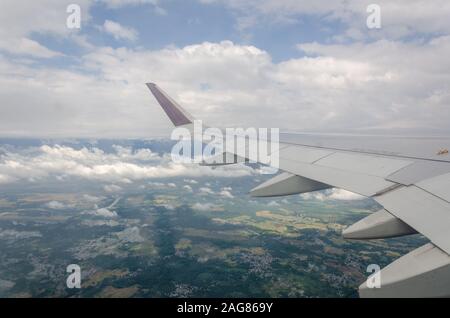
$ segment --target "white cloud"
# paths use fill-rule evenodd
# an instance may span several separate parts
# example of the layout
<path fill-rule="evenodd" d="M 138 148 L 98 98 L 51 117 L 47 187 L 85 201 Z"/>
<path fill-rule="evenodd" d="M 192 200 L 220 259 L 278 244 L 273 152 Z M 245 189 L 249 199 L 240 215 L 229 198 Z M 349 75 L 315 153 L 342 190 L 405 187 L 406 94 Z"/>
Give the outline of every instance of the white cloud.
<path fill-rule="evenodd" d="M 148 81 L 156 81 L 190 111 L 212 126 L 264 126 L 300 130 L 330 131 L 380 129 L 386 131 L 405 129 L 420 131 L 427 129 L 448 132 L 450 91 L 450 75 L 448 59 L 450 52 L 450 1 L 438 0 L 431 5 L 425 5 L 422 0 L 381 1 L 383 28 L 377 33 L 366 31 L 365 22 L 367 1 L 232 0 L 228 1 L 203 0 L 204 3 L 219 2 L 236 12 L 244 29 L 261 22 L 296 23 L 304 16 L 311 16 L 343 24 L 346 31 L 322 43 L 301 43 L 298 47 L 308 56 L 275 63 L 269 53 L 250 45 L 237 45 L 230 42 L 204 43 L 158 50 L 100 47 L 89 43 L 85 33 L 68 30 L 65 24 L 67 5 L 72 1 L 50 0 L 23 2 L 5 0 L 0 3 L 0 51 L 8 51 L 13 57 L 0 55 L 0 98 L 2 105 L 0 120 L 0 134 L 10 136 L 66 137 L 145 137 L 169 133 L 170 124 L 143 84 Z M 88 49 L 79 56 L 67 56 L 81 62 L 73 68 L 35 64 L 31 57 L 52 58 L 62 54 L 46 47 L 34 38 L 33 34 L 69 39 Z M 102 2 L 110 8 L 147 4 L 157 7 L 161 2 L 150 0 L 114 0 Z M 133 39 L 137 34 L 111 20 L 105 27 L 119 38 Z M 89 22 L 92 0 L 81 0 L 83 24 Z M 400 41 L 405 35 L 414 37 L 408 42 Z M 9 182 L 4 175 L 0 174 L 0 183 Z M 352 39 L 344 45 L 332 44 Z M 202 91 L 205 82 L 210 89 Z"/>
<path fill-rule="evenodd" d="M 103 198 L 87 194 L 84 194 L 83 197 L 84 200 L 88 202 L 95 203 L 101 201 L 102 199 Z"/>
<path fill-rule="evenodd" d="M 199 188 L 200 195 L 201 194 L 210 195 L 214 194 L 214 192 L 211 188 L 207 187 L 203 187 Z"/>
<path fill-rule="evenodd" d="M 213 169 L 195 164 L 178 164 L 171 161 L 170 156 L 155 157 L 152 153 L 150 157 L 142 155 L 150 152 L 140 150 L 133 152 L 126 152 L 125 156 L 123 149 L 115 153 L 107 153 L 97 148 L 89 149 L 85 148 L 77 149 L 65 146 L 50 146 L 46 145 L 38 148 L 28 148 L 17 152 L 5 151 L 0 156 L 0 176 L 3 183 L 18 181 L 27 181 L 34 182 L 48 178 L 54 177 L 58 180 L 65 180 L 69 177 L 113 183 L 104 186 L 104 191 L 113 193 L 122 191 L 122 187 L 116 183 L 123 185 L 134 181 L 178 177 L 221 177 L 228 178 L 248 176 L 254 173 L 253 168 L 242 165 L 229 166 Z M 208 188 L 203 188 L 199 191 L 206 193 L 214 193 Z M 173 183 L 163 186 L 174 187 Z"/>
<path fill-rule="evenodd" d="M 162 204 L 161 206 L 168 210 L 174 210 L 178 207 L 172 204 Z"/>
<path fill-rule="evenodd" d="M 150 149 L 139 149 L 135 151 L 134 151 L 130 148 L 125 147 L 118 145 L 113 145 L 112 147 L 120 158 L 126 160 L 132 160 L 147 161 L 151 162 L 152 161 L 157 161 L 161 159 L 157 153 L 153 153 Z"/>
<path fill-rule="evenodd" d="M 41 233 L 37 231 L 26 231 L 6 230 L 2 230 L 0 227 L 0 239 L 2 239 L 11 241 L 34 238 L 42 237 Z"/>
<path fill-rule="evenodd" d="M 135 29 L 128 27 L 123 26 L 120 24 L 116 22 L 110 20 L 106 20 L 101 28 L 101 30 L 111 35 L 117 40 L 123 40 L 136 41 L 138 37 L 138 33 Z"/>
<path fill-rule="evenodd" d="M 23 2 L 11 0 L 2 0 L 0 3 L 0 49 L 14 54 L 27 55 L 40 58 L 49 58 L 62 55 L 60 53 L 49 49 L 30 37 L 34 34 L 43 34 L 72 40 L 79 45 L 92 47 L 92 45 L 86 41 L 86 38 L 82 31 L 87 24 L 91 21 L 91 9 L 93 5 L 100 2 L 112 9 L 118 9 L 127 6 L 133 6 L 149 4 L 153 7 L 156 14 L 163 15 L 168 13 L 158 5 L 159 0 L 77 0 L 76 4 L 80 6 L 81 12 L 82 25 L 81 30 L 67 28 L 66 21 L 69 14 L 66 11 L 67 7 L 75 2 L 71 0 L 44 0 Z M 109 21 L 103 27 L 105 31 L 110 33 L 117 38 L 131 40 L 135 40 L 137 36 L 137 32 L 131 28 L 123 27 L 119 24 L 115 22 Z"/>
<path fill-rule="evenodd" d="M 112 193 L 118 192 L 122 191 L 122 187 L 121 187 L 117 185 L 112 184 L 110 185 L 105 185 L 103 188 L 105 192 Z"/>
<path fill-rule="evenodd" d="M 223 209 L 220 205 L 216 205 L 211 203 L 196 203 L 191 207 L 195 210 L 204 211 L 223 211 Z"/>
<path fill-rule="evenodd" d="M 429 129 L 447 131 L 450 118 L 447 105 L 450 100 L 450 67 L 446 56 L 450 55 L 450 37 L 440 37 L 424 43 L 404 43 L 383 40 L 372 43 L 358 43 L 343 45 L 304 43 L 298 46 L 308 56 L 274 64 L 269 54 L 255 47 L 238 45 L 228 42 L 201 44 L 155 51 L 103 48 L 96 48 L 83 57 L 83 69 L 100 75 L 89 75 L 85 73 L 51 68 L 36 69 L 26 64 L 14 64 L 0 57 L 0 97 L 3 103 L 0 121 L 0 134 L 18 136 L 34 134 L 40 136 L 59 136 L 146 137 L 155 134 L 169 135 L 170 123 L 144 85 L 136 84 L 155 81 L 192 113 L 211 126 L 228 127 L 278 127 L 286 129 L 309 131 L 366 131 L 370 129 L 407 129 L 420 132 Z M 208 83 L 211 89 L 201 90 L 203 83 Z M 24 82 L 23 77 L 31 79 Z"/>
<path fill-rule="evenodd" d="M 43 58 L 50 58 L 58 56 L 62 56 L 64 54 L 49 49 L 42 45 L 36 41 L 24 37 L 19 39 L 7 39 L 0 42 L 0 49 L 4 49 L 10 53 L 22 55 L 29 55 L 34 57 Z"/>
<path fill-rule="evenodd" d="M 117 213 L 106 208 L 101 208 L 94 211 L 88 212 L 88 214 L 101 217 L 108 218 L 114 218 L 118 216 Z"/>
<path fill-rule="evenodd" d="M 358 194 L 354 193 L 341 189 L 333 188 L 333 189 L 315 192 L 306 193 L 300 195 L 303 199 L 307 200 L 311 200 L 312 199 L 321 201 L 334 200 L 350 201 L 359 200 L 365 199 L 365 197 Z"/>
<path fill-rule="evenodd" d="M 75 1 L 67 0 L 52 0 L 26 1 L 2 0 L 0 3 L 0 41 L 5 37 L 21 37 L 30 35 L 32 33 L 66 36 L 73 31 L 67 28 L 66 21 L 69 14 L 66 12 L 67 6 Z M 76 2 L 81 8 L 82 15 L 81 15 L 83 23 L 90 19 L 89 10 L 94 1 L 90 0 L 77 0 Z"/>
<path fill-rule="evenodd" d="M 339 200 L 350 200 L 348 201 L 356 200 L 360 200 L 365 199 L 365 197 L 358 194 L 341 189 L 333 189 L 330 195 L 329 196 L 330 199 Z"/>
<path fill-rule="evenodd" d="M 231 192 L 232 188 L 228 187 L 224 188 L 221 189 L 221 190 L 217 192 L 217 195 L 224 198 L 233 199 L 234 197 L 232 193 Z M 212 195 L 216 194 L 213 189 L 212 190 L 209 186 L 211 185 L 209 183 L 205 183 L 206 186 L 204 187 L 199 188 L 199 191 L 200 195 Z"/>
<path fill-rule="evenodd" d="M 51 209 L 57 209 L 55 210 L 62 209 L 66 208 L 66 205 L 63 203 L 58 201 L 51 201 L 47 203 L 46 206 L 47 207 Z"/>
<path fill-rule="evenodd" d="M 234 195 L 232 194 L 230 189 L 228 188 L 223 188 L 219 193 L 219 195 L 225 198 L 232 199 L 234 198 Z"/>
<path fill-rule="evenodd" d="M 49 58 L 62 55 L 61 53 L 50 50 L 37 41 L 30 38 L 32 34 L 44 34 L 48 35 L 69 37 L 76 36 L 77 32 L 67 28 L 66 21 L 68 15 L 66 11 L 67 6 L 74 2 L 69 0 L 51 0 L 29 1 L 2 0 L 0 3 L 0 51 L 6 51 L 14 54 L 27 55 L 40 58 Z M 77 0 L 77 4 L 81 7 L 83 23 L 90 19 L 89 10 L 93 2 L 92 0 Z"/>

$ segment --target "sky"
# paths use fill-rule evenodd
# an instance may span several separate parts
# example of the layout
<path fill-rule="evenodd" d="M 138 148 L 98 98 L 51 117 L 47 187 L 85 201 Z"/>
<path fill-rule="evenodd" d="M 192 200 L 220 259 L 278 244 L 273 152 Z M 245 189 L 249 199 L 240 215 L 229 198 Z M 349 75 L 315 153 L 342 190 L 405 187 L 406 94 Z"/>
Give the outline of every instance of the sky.
<path fill-rule="evenodd" d="M 155 82 L 195 116 L 213 127 L 272 127 L 291 131 L 338 132 L 448 135 L 450 131 L 450 2 L 446 0 L 338 0 L 334 1 L 266 0 L 48 0 L 2 0 L 0 4 L 0 137 L 73 138 L 143 138 L 166 136 L 170 133 L 170 123 L 144 84 L 148 82 Z M 67 8 L 72 3 L 81 7 L 81 29 L 67 28 Z M 366 8 L 374 2 L 381 10 L 381 28 L 369 29 L 366 22 L 369 15 Z"/>

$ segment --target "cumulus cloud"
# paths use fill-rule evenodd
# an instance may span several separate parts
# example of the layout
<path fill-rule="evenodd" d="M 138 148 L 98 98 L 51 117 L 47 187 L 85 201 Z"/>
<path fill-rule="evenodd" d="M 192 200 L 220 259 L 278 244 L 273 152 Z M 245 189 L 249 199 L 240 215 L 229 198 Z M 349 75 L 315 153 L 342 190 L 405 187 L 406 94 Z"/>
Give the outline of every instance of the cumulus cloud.
<path fill-rule="evenodd" d="M 299 131 L 381 131 L 409 129 L 415 133 L 430 129 L 448 132 L 450 114 L 447 110 L 449 100 L 450 80 L 448 60 L 446 56 L 450 55 L 450 37 L 443 36 L 423 43 L 405 43 L 383 40 L 371 43 L 356 43 L 347 45 L 303 43 L 297 47 L 307 56 L 275 64 L 268 53 L 253 46 L 237 45 L 231 42 L 205 43 L 155 51 L 105 48 L 98 48 L 83 56 L 83 69 L 97 72 L 98 76 L 56 69 L 37 70 L 27 65 L 18 66 L 0 58 L 0 69 L 4 70 L 0 76 L 2 107 L 0 133 L 8 135 L 27 135 L 32 131 L 40 135 L 105 136 L 130 136 L 141 137 L 153 134 L 169 134 L 170 123 L 144 86 L 134 84 L 155 81 L 192 113 L 211 126 L 224 127 L 276 127 Z M 22 80 L 24 76 L 34 79 L 27 83 Z M 203 83 L 208 83 L 210 89 L 202 90 Z M 38 104 L 40 116 L 34 116 Z"/>
<path fill-rule="evenodd" d="M 6 176 L 1 179 L 3 183 L 18 181 L 28 181 L 33 182 L 47 178 L 55 177 L 59 180 L 71 177 L 112 183 L 104 186 L 105 192 L 116 192 L 121 191 L 121 186 L 115 183 L 125 184 L 140 180 L 168 178 L 175 177 L 198 177 L 202 176 L 221 177 L 240 177 L 252 175 L 255 171 L 250 167 L 240 165 L 230 166 L 214 169 L 193 164 L 180 164 L 172 162 L 168 154 L 157 158 L 148 150 L 126 151 L 122 148 L 116 148 L 116 152 L 107 153 L 97 148 L 87 148 L 75 149 L 70 147 L 57 145 L 53 146 L 44 145 L 38 148 L 31 148 L 20 151 L 6 151 L 0 155 L 0 176 Z M 205 188 L 201 192 L 209 190 Z"/>
<path fill-rule="evenodd" d="M 66 208 L 66 205 L 64 203 L 57 201 L 52 201 L 48 202 L 45 206 L 48 208 L 53 209 L 59 210 L 57 209 L 62 209 Z"/>
<path fill-rule="evenodd" d="M 334 200 L 349 201 L 360 200 L 365 199 L 365 197 L 358 194 L 354 193 L 341 189 L 334 188 L 332 189 L 323 191 L 307 193 L 299 195 L 304 199 L 306 200 L 310 200 L 312 199 L 321 201 Z"/>
<path fill-rule="evenodd" d="M 112 211 L 106 208 L 100 208 L 94 211 L 89 212 L 88 214 L 101 217 L 108 218 L 114 218 L 118 216 L 116 212 L 114 211 Z"/>
<path fill-rule="evenodd" d="M 208 183 L 207 182 L 205 187 L 203 187 L 199 188 L 198 192 L 199 190 L 200 195 L 212 195 L 216 194 L 221 197 L 231 199 L 235 198 L 234 197 L 234 196 L 231 192 L 232 188 L 230 187 L 225 187 L 216 193 L 214 190 L 209 187 L 211 185 Z M 190 186 L 186 185 L 185 184 L 186 189 L 192 189 Z"/>
<path fill-rule="evenodd" d="M 84 194 L 83 197 L 83 199 L 87 202 L 95 203 L 101 201 L 103 198 L 100 197 L 87 194 Z"/>
<path fill-rule="evenodd" d="M 225 187 L 224 189 L 223 187 L 219 193 L 219 195 L 225 198 L 232 199 L 234 198 L 234 195 L 231 193 L 232 189 L 231 187 Z"/>
<path fill-rule="evenodd" d="M 331 199 L 338 200 L 360 200 L 365 199 L 365 197 L 358 194 L 341 189 L 333 189 L 328 197 Z"/>
<path fill-rule="evenodd" d="M 200 194 L 209 195 L 215 194 L 214 193 L 214 192 L 211 188 L 207 187 L 203 187 L 199 188 L 199 190 Z"/>
<path fill-rule="evenodd" d="M 211 203 L 196 203 L 191 207 L 195 210 L 204 211 L 223 211 L 223 209 L 220 205 L 216 205 Z"/>
<path fill-rule="evenodd" d="M 162 182 L 149 182 L 147 185 L 152 188 L 157 189 L 165 189 L 169 186 L 168 185 Z"/>
<path fill-rule="evenodd" d="M 15 55 L 11 58 L 0 55 L 0 98 L 2 105 L 0 120 L 0 134 L 10 136 L 144 137 L 169 133 L 170 123 L 142 83 L 156 81 L 190 111 L 212 126 L 246 126 L 275 127 L 296 130 L 358 131 L 406 129 L 420 131 L 432 129 L 448 133 L 450 77 L 448 58 L 450 54 L 450 1 L 438 0 L 427 7 L 422 0 L 381 1 L 383 28 L 376 33 L 367 31 L 365 24 L 367 1 L 352 0 L 333 1 L 261 0 L 200 0 L 204 3 L 218 2 L 234 11 L 246 29 L 260 22 L 298 23 L 306 16 L 318 18 L 327 23 L 342 22 L 344 31 L 321 43 L 299 43 L 300 56 L 274 63 L 270 54 L 258 47 L 223 41 L 215 43 L 204 42 L 180 47 L 173 46 L 157 50 L 138 48 L 96 46 L 86 41 L 86 34 L 70 31 L 65 27 L 66 8 L 70 1 L 44 0 L 27 3 L 5 0 L 0 3 L 0 50 Z M 43 46 L 31 34 L 49 35 L 72 40 L 77 44 L 90 49 L 72 57 L 78 61 L 76 67 L 36 66 L 35 61 L 23 58 L 23 54 L 41 58 L 57 57 L 61 54 Z M 128 5 L 159 5 L 157 0 L 114 0 L 101 2 L 113 10 Z M 133 32 L 110 20 L 106 27 L 119 38 L 134 38 Z M 93 0 L 77 1 L 82 7 L 84 22 L 89 21 Z M 8 178 L 0 173 L 0 184 Z"/>

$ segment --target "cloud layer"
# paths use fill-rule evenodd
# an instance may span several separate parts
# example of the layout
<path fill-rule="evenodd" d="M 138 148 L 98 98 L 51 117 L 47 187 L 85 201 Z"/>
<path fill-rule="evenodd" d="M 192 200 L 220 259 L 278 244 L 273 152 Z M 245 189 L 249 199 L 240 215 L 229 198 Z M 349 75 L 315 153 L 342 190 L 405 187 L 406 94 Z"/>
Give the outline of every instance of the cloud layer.
<path fill-rule="evenodd" d="M 114 153 L 107 153 L 97 148 L 87 149 L 88 148 L 76 149 L 65 146 L 50 146 L 46 145 L 38 148 L 28 148 L 24 150 L 12 151 L 0 149 L 0 184 L 24 181 L 29 182 L 37 182 L 51 178 L 63 181 L 69 178 L 76 178 L 111 183 L 119 183 L 126 184 L 135 181 L 179 177 L 200 177 L 204 176 L 213 177 L 240 177 L 252 175 L 256 172 L 252 168 L 242 165 L 230 166 L 214 169 L 197 165 L 180 164 L 172 162 L 169 155 L 160 156 L 147 149 L 138 150 L 134 152 L 127 148 L 116 146 Z M 121 190 L 120 186 L 113 184 L 106 184 L 104 190 L 108 192 L 116 192 Z M 58 202 L 52 202 L 52 208 L 58 208 Z"/>
<path fill-rule="evenodd" d="M 70 31 L 65 26 L 67 1 L 46 0 L 19 5 L 7 0 L 0 4 L 0 136 L 74 137 L 143 137 L 168 135 L 170 124 L 144 85 L 148 81 L 156 82 L 196 116 L 212 126 L 241 127 L 254 126 L 309 131 L 374 131 L 386 133 L 402 131 L 448 133 L 450 90 L 450 21 L 450 5 L 448 1 L 438 1 L 429 6 L 422 1 L 381 1 L 383 28 L 377 32 L 368 31 L 365 25 L 366 1 L 295 1 L 287 0 L 199 1 L 207 5 L 218 3 L 234 13 L 238 23 L 246 23 L 245 30 L 259 23 L 301 23 L 304 17 L 314 17 L 330 27 L 339 22 L 339 31 L 326 41 L 298 43 L 298 55 L 282 62 L 274 62 L 270 53 L 252 45 L 234 43 L 230 41 L 206 42 L 183 46 L 174 45 L 161 49 L 151 49 L 140 46 L 137 30 L 107 19 L 98 24 L 93 21 L 91 7 L 103 4 L 111 10 L 119 10 L 127 6 L 149 5 L 153 8 L 164 5 L 164 1 L 78 1 L 82 8 L 84 25 L 100 28 L 119 41 L 115 46 L 94 42 L 87 31 Z M 43 46 L 36 34 L 65 40 L 77 47 L 73 55 Z M 42 62 L 42 59 L 60 61 L 56 63 Z"/>

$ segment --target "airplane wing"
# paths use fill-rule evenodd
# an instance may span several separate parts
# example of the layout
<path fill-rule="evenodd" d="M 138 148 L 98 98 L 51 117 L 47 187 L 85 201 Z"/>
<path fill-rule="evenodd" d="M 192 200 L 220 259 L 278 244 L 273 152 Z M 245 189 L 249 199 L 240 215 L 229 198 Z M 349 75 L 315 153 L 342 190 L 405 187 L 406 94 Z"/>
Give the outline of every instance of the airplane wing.
<path fill-rule="evenodd" d="M 450 145 L 450 138 L 414 138 L 336 135 L 287 134 L 280 138 L 278 147 L 279 167 L 283 172 L 252 190 L 251 195 L 258 197 L 280 196 L 310 192 L 334 187 L 350 191 L 373 199 L 380 204 L 383 208 L 344 230 L 343 236 L 348 239 L 364 240 L 389 238 L 419 233 L 428 238 L 430 242 L 393 262 L 380 272 L 381 288 L 369 288 L 365 283 L 360 286 L 359 291 L 361 297 L 450 297 L 450 156 L 448 152 Z M 190 127 L 193 123 L 193 118 L 156 85 L 151 83 L 147 85 L 174 125 L 178 127 Z M 230 157 L 236 162 L 236 155 Z"/>

